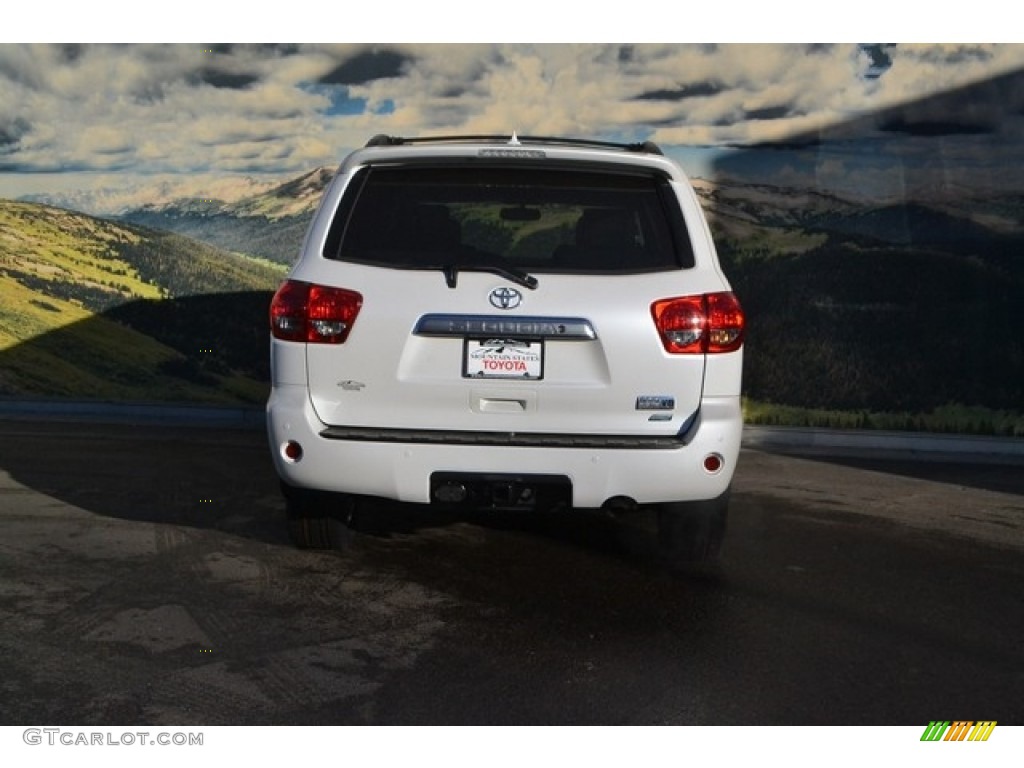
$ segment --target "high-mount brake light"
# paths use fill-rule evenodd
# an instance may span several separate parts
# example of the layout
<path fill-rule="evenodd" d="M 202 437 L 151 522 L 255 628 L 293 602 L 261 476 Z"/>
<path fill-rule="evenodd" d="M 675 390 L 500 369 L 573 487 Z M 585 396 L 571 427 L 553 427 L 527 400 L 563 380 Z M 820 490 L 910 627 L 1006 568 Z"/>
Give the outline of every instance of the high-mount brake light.
<path fill-rule="evenodd" d="M 314 343 L 340 344 L 346 340 L 362 305 L 362 297 L 359 293 L 345 289 L 318 285 L 290 280 L 284 283 L 274 295 L 270 309 L 271 333 L 276 339 Z"/>
<path fill-rule="evenodd" d="M 502 158 L 506 159 L 510 158 L 541 159 L 546 158 L 547 154 L 543 150 L 525 149 L 491 148 L 480 149 L 478 154 L 480 157 L 493 158 Z"/>
<path fill-rule="evenodd" d="M 670 298 L 657 301 L 652 304 L 651 311 L 665 350 L 673 354 L 714 354 L 736 351 L 742 346 L 744 336 L 745 320 L 742 309 L 734 294 L 729 291 L 709 294 Z"/>

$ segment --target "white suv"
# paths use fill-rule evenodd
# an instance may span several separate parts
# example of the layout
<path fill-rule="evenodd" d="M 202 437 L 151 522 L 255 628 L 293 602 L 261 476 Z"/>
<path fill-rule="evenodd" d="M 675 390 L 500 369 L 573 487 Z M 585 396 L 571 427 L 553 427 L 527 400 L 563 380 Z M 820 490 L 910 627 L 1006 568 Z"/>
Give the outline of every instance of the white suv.
<path fill-rule="evenodd" d="M 269 440 L 286 499 L 291 537 L 299 547 L 337 546 L 355 509 L 376 498 L 453 508 L 538 511 L 559 509 L 656 510 L 661 551 L 680 565 L 715 558 L 724 535 L 728 493 L 739 451 L 742 421 L 740 399 L 744 315 L 721 269 L 700 205 L 683 171 L 651 143 L 630 145 L 511 135 L 416 139 L 377 136 L 343 162 L 325 193 L 298 261 L 270 305 L 272 390 L 268 405 Z"/>

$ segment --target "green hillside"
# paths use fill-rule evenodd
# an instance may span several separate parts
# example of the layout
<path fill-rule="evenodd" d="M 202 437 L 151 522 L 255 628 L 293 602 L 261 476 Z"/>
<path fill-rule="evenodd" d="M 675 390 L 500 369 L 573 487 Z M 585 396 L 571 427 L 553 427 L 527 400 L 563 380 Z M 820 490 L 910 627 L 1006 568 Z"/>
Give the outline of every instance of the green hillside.
<path fill-rule="evenodd" d="M 177 236 L 45 206 L 0 200 L 0 397 L 58 397 L 120 400 L 224 403 L 259 402 L 266 395 L 265 348 L 265 311 L 269 296 L 283 276 L 283 268 Z M 223 342 L 226 334 L 249 340 L 245 356 Z"/>
<path fill-rule="evenodd" d="M 749 323 L 744 375 L 747 417 L 751 422 L 1024 435 L 1024 273 L 1024 230 L 996 200 L 972 203 L 976 214 L 970 227 L 962 213 L 910 205 L 871 209 L 820 196 L 790 195 L 779 189 L 733 188 L 703 190 L 724 267 L 747 312 Z M 0 200 L 0 397 L 40 397 L 237 404 L 262 402 L 268 391 L 267 306 L 284 273 L 284 266 L 220 249 L 176 234 L 39 205 Z M 500 221 L 466 210 L 462 227 L 474 242 L 529 245 L 532 238 L 558 237 L 558 230 L 510 232 Z M 271 227 L 265 216 L 247 216 L 247 225 Z M 259 238 L 243 237 L 236 247 L 259 243 Z"/>
<path fill-rule="evenodd" d="M 748 422 L 771 424 L 963 432 L 1024 436 L 1024 321 L 1019 311 L 1024 304 L 1024 263 L 1019 256 L 1022 240 L 986 232 L 971 239 L 941 235 L 954 229 L 940 221 L 931 230 L 921 225 L 913 243 L 896 243 L 821 227 L 752 226 L 750 237 L 721 237 L 718 248 L 725 268 L 749 318 L 744 375 Z M 851 228 L 849 218 L 839 224 Z"/>

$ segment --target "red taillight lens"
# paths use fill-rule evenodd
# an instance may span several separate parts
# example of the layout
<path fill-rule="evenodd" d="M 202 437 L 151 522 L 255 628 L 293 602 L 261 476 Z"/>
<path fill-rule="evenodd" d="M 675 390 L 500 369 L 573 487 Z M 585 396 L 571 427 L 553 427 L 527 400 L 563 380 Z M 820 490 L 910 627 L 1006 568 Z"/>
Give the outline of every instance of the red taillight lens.
<path fill-rule="evenodd" d="M 362 296 L 355 292 L 343 289 L 313 285 L 309 289 L 307 342 L 341 343 L 346 340 L 362 305 Z"/>
<path fill-rule="evenodd" d="M 707 352 L 712 353 L 721 353 L 734 351 L 740 348 L 743 342 L 745 326 L 745 318 L 738 300 L 731 292 L 706 294 L 709 330 L 708 345 Z"/>
<path fill-rule="evenodd" d="M 271 331 L 273 336 L 278 339 L 311 343 L 341 344 L 346 340 L 362 305 L 362 295 L 349 290 L 294 281 L 286 281 L 277 291 L 271 303 L 270 311 Z"/>
<path fill-rule="evenodd" d="M 677 354 L 697 354 L 730 352 L 739 349 L 743 342 L 745 320 L 739 302 L 731 292 L 716 293 L 659 300 L 652 305 L 652 314 L 666 352 Z"/>
<path fill-rule="evenodd" d="M 287 280 L 278 290 L 271 301 L 270 312 L 271 332 L 274 338 L 292 341 L 305 341 L 307 325 L 306 320 L 309 290 L 310 284 Z"/>
<path fill-rule="evenodd" d="M 689 296 L 657 301 L 652 306 L 652 314 L 666 351 L 677 354 L 696 353 L 703 353 L 707 335 L 707 323 L 704 296 Z"/>

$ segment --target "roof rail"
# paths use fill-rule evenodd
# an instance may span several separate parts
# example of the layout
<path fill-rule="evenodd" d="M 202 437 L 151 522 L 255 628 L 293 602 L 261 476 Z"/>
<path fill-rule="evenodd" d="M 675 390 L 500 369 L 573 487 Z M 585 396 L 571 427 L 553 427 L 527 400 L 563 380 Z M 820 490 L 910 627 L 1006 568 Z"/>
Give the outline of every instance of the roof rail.
<path fill-rule="evenodd" d="M 412 137 L 403 137 L 377 134 L 366 143 L 366 147 L 389 146 L 428 143 L 473 143 L 534 144 L 554 144 L 572 146 L 617 149 L 628 151 L 662 155 L 664 154 L 658 145 L 650 141 L 627 143 L 560 137 L 505 135 L 455 135 Z"/>

